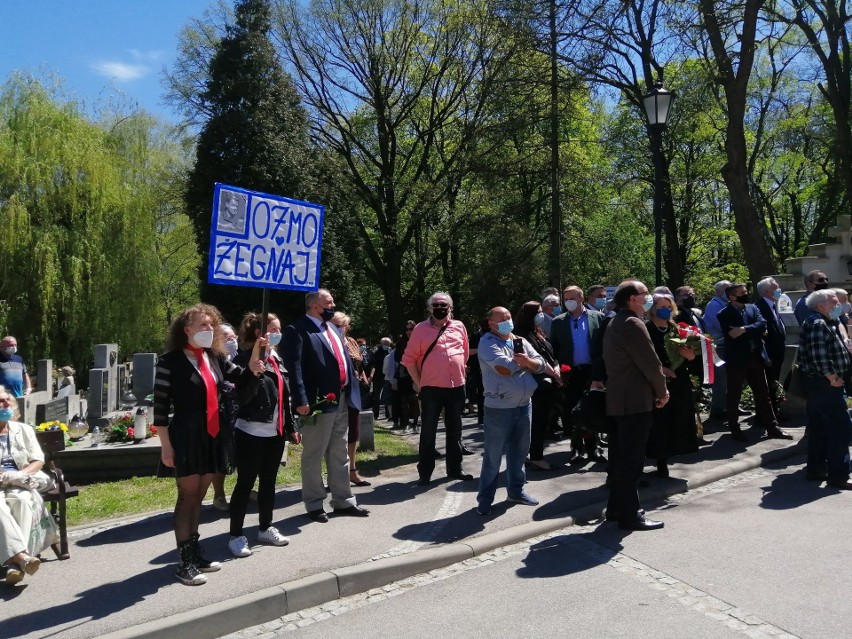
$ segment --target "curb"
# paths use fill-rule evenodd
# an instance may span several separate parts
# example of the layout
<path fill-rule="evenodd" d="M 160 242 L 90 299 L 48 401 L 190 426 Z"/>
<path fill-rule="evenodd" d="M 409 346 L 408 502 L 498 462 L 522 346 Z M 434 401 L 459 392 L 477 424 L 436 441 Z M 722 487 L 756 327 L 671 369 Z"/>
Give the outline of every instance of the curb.
<path fill-rule="evenodd" d="M 390 584 L 395 581 L 448 566 L 483 554 L 492 550 L 572 526 L 576 523 L 602 518 L 606 505 L 604 501 L 573 509 L 571 515 L 523 524 L 463 541 L 320 573 L 199 608 L 103 635 L 100 639 L 157 639 L 169 635 L 192 639 L 213 639 L 299 611 Z M 792 445 L 720 464 L 716 468 L 698 473 L 683 484 L 662 485 L 641 490 L 643 502 L 654 502 L 794 456 L 804 450 L 800 440 Z"/>

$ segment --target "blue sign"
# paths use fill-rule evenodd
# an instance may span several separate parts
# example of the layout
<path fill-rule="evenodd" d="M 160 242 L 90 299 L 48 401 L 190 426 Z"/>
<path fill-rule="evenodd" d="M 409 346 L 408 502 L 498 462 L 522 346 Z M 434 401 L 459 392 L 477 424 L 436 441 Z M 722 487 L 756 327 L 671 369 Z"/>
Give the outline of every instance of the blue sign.
<path fill-rule="evenodd" d="M 319 286 L 324 207 L 320 205 L 216 183 L 214 192 L 208 272 L 208 283 L 304 291 L 316 291 Z"/>

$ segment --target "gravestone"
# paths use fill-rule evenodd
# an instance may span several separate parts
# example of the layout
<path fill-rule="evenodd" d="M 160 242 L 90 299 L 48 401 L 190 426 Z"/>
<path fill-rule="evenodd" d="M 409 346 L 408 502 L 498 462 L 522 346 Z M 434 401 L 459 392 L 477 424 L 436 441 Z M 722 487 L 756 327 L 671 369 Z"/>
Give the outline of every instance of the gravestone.
<path fill-rule="evenodd" d="M 375 449 L 374 432 L 374 416 L 372 411 L 360 411 L 359 416 L 360 425 L 359 446 L 360 450 L 371 451 Z"/>
<path fill-rule="evenodd" d="M 144 399 L 153 392 L 156 371 L 157 355 L 154 353 L 137 353 L 133 355 L 132 390 L 137 399 L 137 404 L 144 405 L 148 404 Z"/>
<path fill-rule="evenodd" d="M 67 424 L 68 418 L 68 398 L 58 398 L 35 406 L 36 424 L 53 421 L 59 421 Z"/>
<path fill-rule="evenodd" d="M 118 386 L 118 349 L 117 344 L 99 344 L 94 346 L 94 365 L 93 369 L 102 369 L 106 371 L 106 384 L 100 384 L 100 389 L 106 393 L 102 396 L 105 401 L 104 411 L 100 416 L 110 412 L 116 411 L 118 407 L 118 396 L 116 390 Z M 90 371 L 90 397 L 91 395 L 91 388 L 92 376 Z M 90 400 L 90 408 L 92 403 Z"/>
<path fill-rule="evenodd" d="M 18 405 L 20 416 L 20 421 L 32 425 L 37 426 L 36 419 L 36 407 L 41 404 L 48 402 L 52 399 L 52 393 L 48 391 L 34 391 L 28 395 L 17 398 Z"/>
<path fill-rule="evenodd" d="M 37 361 L 37 381 L 35 390 L 52 392 L 53 388 L 53 367 L 51 359 L 42 359 Z"/>
<path fill-rule="evenodd" d="M 92 368 L 89 372 L 88 411 L 87 414 L 90 418 L 101 418 L 108 414 L 111 410 L 109 406 L 109 400 L 111 396 L 109 380 L 109 371 L 102 368 Z"/>

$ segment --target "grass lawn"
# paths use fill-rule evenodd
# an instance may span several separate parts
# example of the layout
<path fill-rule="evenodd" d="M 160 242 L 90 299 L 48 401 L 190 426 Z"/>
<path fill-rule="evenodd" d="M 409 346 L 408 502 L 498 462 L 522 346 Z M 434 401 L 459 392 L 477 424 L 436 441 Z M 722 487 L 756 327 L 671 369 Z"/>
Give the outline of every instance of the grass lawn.
<path fill-rule="evenodd" d="M 110 518 L 136 515 L 148 512 L 174 508 L 176 493 L 174 480 L 154 477 L 138 477 L 130 479 L 81 485 L 79 496 L 68 501 L 68 526 L 78 526 Z M 375 451 L 359 451 L 356 457 L 359 470 L 369 476 L 375 472 L 412 463 L 417 461 L 416 449 L 387 429 L 375 426 Z M 276 484 L 280 486 L 300 483 L 300 466 L 301 446 L 290 444 L 287 466 L 279 468 Z M 229 496 L 236 481 L 236 473 L 225 477 L 226 492 Z M 212 500 L 212 487 L 206 498 Z"/>

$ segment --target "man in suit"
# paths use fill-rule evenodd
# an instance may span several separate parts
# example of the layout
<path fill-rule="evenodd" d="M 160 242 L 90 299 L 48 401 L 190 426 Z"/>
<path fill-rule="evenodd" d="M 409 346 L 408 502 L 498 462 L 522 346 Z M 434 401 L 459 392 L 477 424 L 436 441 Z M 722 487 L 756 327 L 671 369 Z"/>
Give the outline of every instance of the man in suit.
<path fill-rule="evenodd" d="M 348 405 L 360 411 L 360 389 L 353 364 L 342 336 L 330 321 L 335 311 L 334 299 L 328 290 L 320 289 L 305 296 L 306 315 L 285 328 L 283 340 L 285 364 L 290 376 L 290 389 L 294 411 L 303 417 L 320 410 L 315 422 L 306 426 L 302 431 L 303 452 L 301 461 L 302 495 L 307 513 L 312 520 L 323 523 L 329 521 L 323 507 L 326 496 L 326 490 L 322 480 L 321 461 L 326 458 L 331 505 L 336 515 L 367 516 L 369 511 L 358 506 L 351 491 L 347 445 L 348 419 Z"/>
<path fill-rule="evenodd" d="M 614 296 L 616 314 L 609 323 L 603 337 L 603 357 L 607 373 L 606 409 L 608 415 L 614 418 L 617 425 L 610 438 L 610 462 L 612 481 L 606 515 L 607 520 L 617 520 L 621 528 L 627 530 L 651 530 L 663 527 L 663 522 L 646 519 L 640 507 L 638 486 L 644 465 L 646 446 L 653 419 L 653 408 L 663 408 L 669 398 L 661 363 L 657 356 L 642 317 L 653 305 L 653 298 L 644 284 L 638 281 L 626 281 L 619 285 Z"/>
<path fill-rule="evenodd" d="M 728 381 L 727 398 L 727 417 L 732 438 L 738 441 L 746 441 L 738 423 L 738 407 L 744 384 L 748 383 L 754 397 L 758 422 L 769 438 L 793 439 L 778 427 L 777 417 L 770 399 L 766 371 L 769 361 L 763 339 L 767 323 L 756 306 L 748 303 L 747 286 L 743 283 L 733 283 L 726 291 L 729 303 L 717 316 L 725 341 L 725 357 Z"/>
<path fill-rule="evenodd" d="M 777 303 L 781 296 L 782 291 L 775 278 L 767 277 L 758 282 L 756 288 L 759 297 L 755 305 L 767 323 L 764 343 L 769 360 L 769 365 L 767 371 L 767 379 L 770 390 L 770 394 L 777 417 L 780 407 L 773 392 L 776 383 L 784 383 L 780 378 L 786 347 L 786 329 L 779 313 Z"/>
<path fill-rule="evenodd" d="M 817 290 L 824 290 L 829 287 L 828 278 L 825 273 L 819 270 L 812 270 L 805 275 L 804 282 L 806 294 L 799 298 L 794 308 L 794 314 L 800 326 L 811 312 L 807 305 L 807 297 L 813 292 Z"/>
<path fill-rule="evenodd" d="M 570 431 L 572 439 L 572 461 L 580 461 L 584 452 L 590 460 L 598 460 L 605 461 L 595 433 L 572 427 L 572 412 L 590 387 L 603 388 L 603 363 L 600 350 L 601 341 L 599 337 L 603 315 L 598 311 L 588 309 L 584 304 L 584 295 L 579 286 L 571 285 L 563 290 L 563 299 L 566 311 L 554 319 L 551 328 L 550 337 L 555 356 L 561 364 L 568 364 L 572 368 L 563 387 L 564 399 L 563 426 L 566 436 Z"/>

